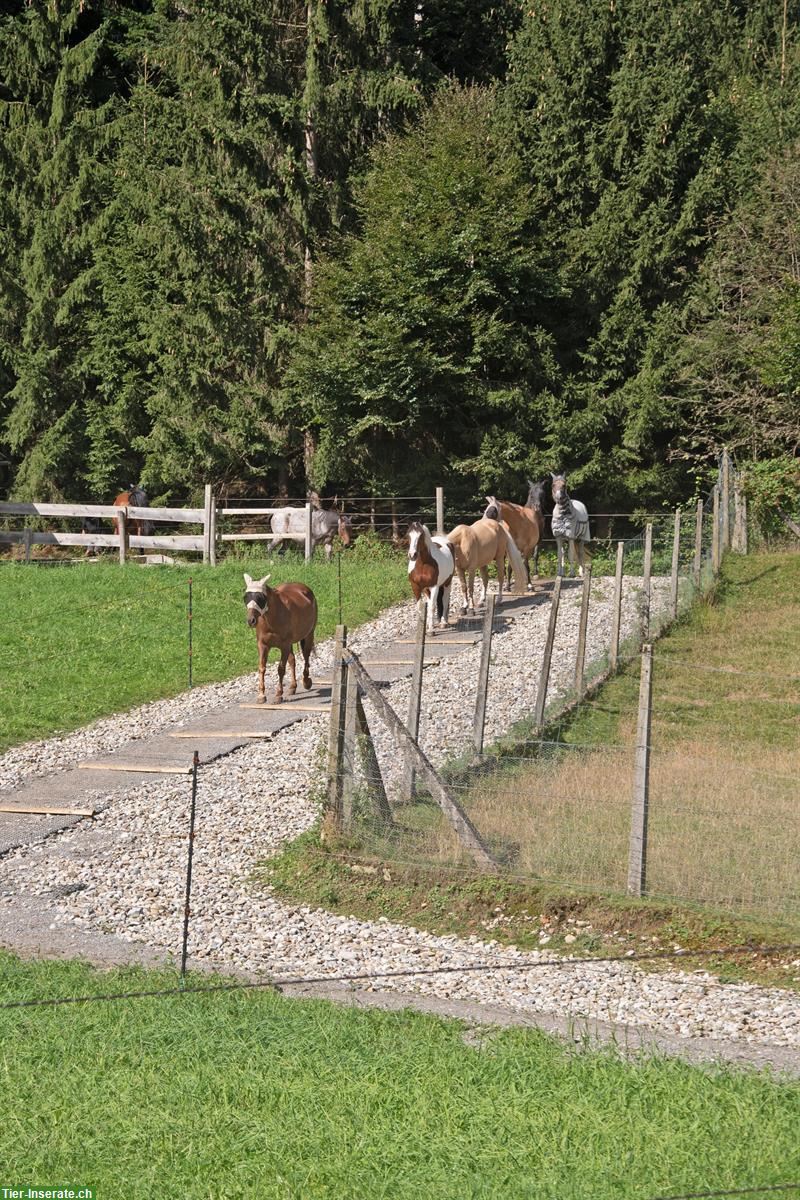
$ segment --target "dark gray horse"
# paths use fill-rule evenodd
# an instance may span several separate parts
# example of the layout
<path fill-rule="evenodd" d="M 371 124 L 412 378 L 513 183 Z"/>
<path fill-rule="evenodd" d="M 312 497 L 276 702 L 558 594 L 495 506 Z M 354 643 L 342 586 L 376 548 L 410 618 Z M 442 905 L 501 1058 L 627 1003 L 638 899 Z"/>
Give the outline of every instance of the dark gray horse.
<path fill-rule="evenodd" d="M 544 504 L 546 493 L 545 482 L 533 482 L 528 478 L 529 492 L 524 507 L 532 510 L 539 529 L 539 539 L 533 551 L 534 577 L 539 577 L 539 553 L 544 532 L 545 526 Z"/>
<path fill-rule="evenodd" d="M 331 558 L 334 538 L 338 533 L 345 547 L 350 548 L 353 540 L 351 519 L 346 515 L 334 509 L 311 508 L 311 552 L 320 544 L 324 545 L 327 561 Z M 305 535 L 306 517 L 305 509 L 285 507 L 274 513 L 271 519 L 271 529 L 274 534 L 283 535 L 273 543 L 273 551 L 283 547 L 287 535 Z"/>

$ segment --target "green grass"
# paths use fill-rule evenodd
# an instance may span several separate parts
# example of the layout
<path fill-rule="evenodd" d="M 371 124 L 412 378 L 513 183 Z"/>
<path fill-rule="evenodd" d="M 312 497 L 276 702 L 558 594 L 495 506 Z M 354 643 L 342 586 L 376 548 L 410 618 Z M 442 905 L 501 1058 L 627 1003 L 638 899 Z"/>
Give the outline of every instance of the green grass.
<path fill-rule="evenodd" d="M 94 1186 L 99 1200 L 151 1200 L 155 1197 L 314 1200 L 526 1198 L 545 1200 L 641 1200 L 662 1194 L 785 1183 L 800 1177 L 800 1087 L 755 1072 L 702 1069 L 650 1056 L 628 1064 L 613 1052 L 579 1052 L 533 1030 L 490 1031 L 481 1044 L 465 1044 L 460 1023 L 412 1013 L 363 1013 L 320 1002 L 293 1002 L 264 991 L 0 1012 L 0 1080 L 5 1108 L 0 1130 L 1 1185 L 75 1183 Z M 0 957 L 0 999 L 171 985 L 175 976 L 128 969 L 103 976 L 75 963 L 24 964 L 5 954 Z"/>
<path fill-rule="evenodd" d="M 218 567 L 122 567 L 112 562 L 71 566 L 37 566 L 3 563 L 0 568 L 0 751 L 23 741 L 73 729 L 95 718 L 180 692 L 187 687 L 187 580 L 193 578 L 194 685 L 213 682 L 257 669 L 255 634 L 245 623 L 242 570 L 258 577 L 271 571 L 273 584 L 291 579 L 304 581 L 315 591 L 319 606 L 318 642 L 331 634 L 338 619 L 338 578 L 335 558 L 330 566 L 320 559 L 306 566 L 295 554 L 273 559 L 255 557 L 227 561 Z M 358 549 L 342 555 L 342 618 L 351 627 L 377 615 L 382 608 L 408 595 L 405 562 L 398 556 L 361 554 Z"/>

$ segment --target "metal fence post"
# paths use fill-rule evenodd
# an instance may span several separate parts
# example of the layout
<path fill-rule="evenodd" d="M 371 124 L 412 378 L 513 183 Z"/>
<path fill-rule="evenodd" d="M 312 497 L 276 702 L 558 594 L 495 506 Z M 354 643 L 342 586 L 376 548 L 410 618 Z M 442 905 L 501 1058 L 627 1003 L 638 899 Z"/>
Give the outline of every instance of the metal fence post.
<path fill-rule="evenodd" d="M 444 528 L 444 487 L 436 487 L 436 524 L 437 536 L 443 536 L 445 531 Z"/>
<path fill-rule="evenodd" d="M 652 691 L 652 644 L 645 644 L 642 648 L 639 702 L 630 834 L 627 890 L 630 895 L 641 896 L 645 894 L 646 886 L 647 833 L 648 827 L 650 750 Z"/>
<path fill-rule="evenodd" d="M 681 508 L 675 510 L 671 571 L 670 596 L 670 616 L 672 621 L 677 620 L 678 610 L 678 589 L 680 553 L 681 517 Z"/>
<path fill-rule="evenodd" d="M 609 652 L 609 667 L 612 672 L 616 670 L 618 661 L 621 624 L 622 594 L 623 574 L 625 545 L 624 541 L 618 541 L 617 546 L 614 593 L 612 615 L 611 641 Z"/>
<path fill-rule="evenodd" d="M 407 729 L 416 744 L 418 740 L 420 719 L 422 686 L 426 637 L 428 602 L 423 600 L 418 618 L 407 722 Z M 410 803 L 414 798 L 415 790 L 415 765 L 413 756 L 409 753 L 406 757 L 402 793 L 404 799 Z"/>
<path fill-rule="evenodd" d="M 547 635 L 534 711 L 534 725 L 539 730 L 543 725 L 553 646 L 554 642 L 563 576 L 556 576 L 552 592 Z"/>
<path fill-rule="evenodd" d="M 487 595 L 482 635 L 482 644 L 478 678 L 473 730 L 473 741 L 477 754 L 482 754 L 484 741 L 484 734 L 492 640 L 496 599 L 495 594 Z"/>
<path fill-rule="evenodd" d="M 585 567 L 582 594 L 575 667 L 575 691 L 578 698 L 583 695 L 585 682 L 584 676 L 587 628 L 592 575 L 592 568 L 590 564 Z"/>

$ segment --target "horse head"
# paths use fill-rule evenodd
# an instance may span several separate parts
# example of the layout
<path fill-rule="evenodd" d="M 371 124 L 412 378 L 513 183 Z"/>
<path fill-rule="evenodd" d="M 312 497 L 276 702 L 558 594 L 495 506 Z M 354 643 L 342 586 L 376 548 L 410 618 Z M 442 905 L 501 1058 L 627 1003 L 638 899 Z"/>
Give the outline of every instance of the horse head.
<path fill-rule="evenodd" d="M 267 585 L 270 575 L 268 574 L 258 581 L 253 580 L 248 574 L 244 572 L 245 588 L 244 600 L 246 606 L 247 622 L 250 627 L 255 628 L 260 617 L 265 615 L 269 601 L 269 589 Z"/>
<path fill-rule="evenodd" d="M 352 548 L 353 544 L 352 523 L 351 518 L 343 512 L 340 512 L 338 516 L 338 534 L 345 548 Z"/>
<path fill-rule="evenodd" d="M 543 508 L 545 492 L 545 486 L 544 482 L 535 482 L 528 479 L 529 492 L 524 507 L 542 512 Z"/>
<path fill-rule="evenodd" d="M 409 545 L 408 558 L 410 562 L 415 562 L 418 556 L 420 547 L 420 539 L 424 539 L 424 535 L 425 527 L 418 521 L 412 521 L 408 528 Z"/>
<path fill-rule="evenodd" d="M 562 472 L 558 474 L 551 473 L 552 481 L 552 495 L 553 501 L 557 504 L 561 504 L 568 496 L 566 478 L 566 474 Z"/>

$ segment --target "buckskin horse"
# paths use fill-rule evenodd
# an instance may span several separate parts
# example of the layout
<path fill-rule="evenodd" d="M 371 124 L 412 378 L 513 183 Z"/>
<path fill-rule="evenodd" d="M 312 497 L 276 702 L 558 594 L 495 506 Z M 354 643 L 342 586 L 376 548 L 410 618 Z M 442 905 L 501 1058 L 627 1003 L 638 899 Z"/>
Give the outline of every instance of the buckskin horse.
<path fill-rule="evenodd" d="M 534 578 L 538 578 L 538 558 L 540 542 L 543 534 L 545 521 L 542 505 L 544 493 L 544 484 L 528 481 L 529 491 L 525 506 L 505 501 L 499 501 L 493 496 L 487 496 L 488 506 L 483 515 L 486 518 L 495 518 L 504 523 L 524 561 L 528 589 L 532 588 L 529 558 L 533 553 L 534 565 Z M 509 578 L 508 583 L 509 590 L 511 586 Z"/>
<path fill-rule="evenodd" d="M 474 583 L 476 571 L 480 571 L 484 589 L 484 601 L 488 592 L 488 563 L 495 562 L 499 584 L 499 599 L 501 599 L 505 574 L 505 557 L 509 558 L 514 580 L 514 593 L 521 594 L 525 589 L 525 573 L 524 562 L 512 536 L 497 519 L 483 517 L 470 525 L 459 524 L 446 537 L 455 554 L 456 571 L 462 588 L 462 611 L 469 609 L 474 612 Z"/>
<path fill-rule="evenodd" d="M 579 575 L 584 577 L 585 543 L 590 540 L 588 512 L 584 504 L 569 497 L 566 482 L 566 473 L 552 474 L 552 497 L 555 505 L 552 517 L 552 529 L 557 545 L 557 575 L 564 575 L 563 554 L 564 540 L 568 541 L 571 575 L 575 576 L 576 556 L 576 546 L 577 552 Z"/>
<path fill-rule="evenodd" d="M 259 702 L 265 702 L 265 673 L 269 652 L 273 648 L 277 648 L 281 655 L 278 667 L 278 683 L 274 699 L 278 703 L 283 702 L 283 683 L 287 662 L 291 670 L 290 696 L 297 691 L 296 662 L 293 645 L 299 643 L 304 658 L 303 683 L 305 688 L 310 690 L 312 683 L 308 659 L 314 650 L 314 635 L 318 614 L 316 598 L 310 588 L 300 582 L 288 582 L 273 588 L 268 587 L 269 574 L 256 582 L 245 572 L 244 577 L 246 589 L 244 596 L 248 625 L 256 630 L 259 656 Z"/>
<path fill-rule="evenodd" d="M 454 553 L 443 536 L 432 537 L 427 527 L 415 520 L 409 527 L 408 575 L 415 598 L 418 604 L 425 599 L 429 599 L 429 628 L 433 634 L 437 618 L 441 627 L 446 627 L 449 613 L 450 592 L 455 565 Z"/>

